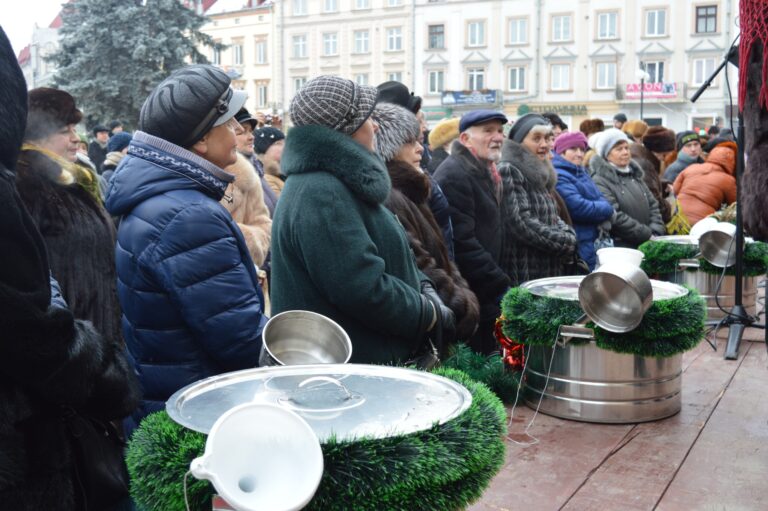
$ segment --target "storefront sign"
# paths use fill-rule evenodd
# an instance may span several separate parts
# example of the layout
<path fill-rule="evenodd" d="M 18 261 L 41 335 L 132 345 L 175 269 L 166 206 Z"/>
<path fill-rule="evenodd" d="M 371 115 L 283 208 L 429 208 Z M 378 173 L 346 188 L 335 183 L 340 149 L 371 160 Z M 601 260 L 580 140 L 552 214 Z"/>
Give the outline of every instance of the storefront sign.
<path fill-rule="evenodd" d="M 424 113 L 427 121 L 435 121 L 444 119 L 452 117 L 453 113 L 453 109 L 449 107 L 429 106 L 425 106 L 421 109 Z"/>
<path fill-rule="evenodd" d="M 646 99 L 652 98 L 663 99 L 672 99 L 677 97 L 677 83 L 657 82 L 655 83 L 646 83 L 642 84 L 642 96 Z M 637 83 L 634 83 L 625 85 L 625 99 L 641 99 L 641 84 Z"/>
<path fill-rule="evenodd" d="M 444 91 L 441 101 L 443 105 L 496 105 L 500 97 L 497 90 L 485 90 L 476 91 Z"/>
<path fill-rule="evenodd" d="M 587 105 L 583 104 L 567 104 L 557 105 L 540 104 L 536 105 L 520 105 L 518 108 L 518 115 L 523 115 L 530 112 L 535 113 L 543 113 L 548 112 L 555 113 L 559 115 L 587 115 Z"/>

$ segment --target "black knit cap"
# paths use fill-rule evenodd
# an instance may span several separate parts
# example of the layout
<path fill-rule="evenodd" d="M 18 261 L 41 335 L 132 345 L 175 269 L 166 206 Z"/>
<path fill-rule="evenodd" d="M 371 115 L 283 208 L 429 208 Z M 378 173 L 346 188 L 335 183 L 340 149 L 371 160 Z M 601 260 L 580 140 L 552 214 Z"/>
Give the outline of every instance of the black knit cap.
<path fill-rule="evenodd" d="M 221 70 L 211 65 L 190 65 L 174 72 L 156 87 L 145 101 L 140 112 L 139 130 L 185 148 L 192 146 L 214 127 L 224 123 L 236 115 L 247 99 L 247 94 L 243 91 L 231 89 L 229 76 Z"/>
<path fill-rule="evenodd" d="M 269 126 L 265 126 L 254 131 L 254 149 L 257 154 L 264 154 L 269 148 L 274 143 L 285 138 L 284 133 L 279 129 Z"/>
<path fill-rule="evenodd" d="M 697 132 L 691 130 L 687 130 L 678 133 L 676 137 L 676 149 L 679 151 L 688 143 L 693 141 L 700 142 L 700 138 Z"/>

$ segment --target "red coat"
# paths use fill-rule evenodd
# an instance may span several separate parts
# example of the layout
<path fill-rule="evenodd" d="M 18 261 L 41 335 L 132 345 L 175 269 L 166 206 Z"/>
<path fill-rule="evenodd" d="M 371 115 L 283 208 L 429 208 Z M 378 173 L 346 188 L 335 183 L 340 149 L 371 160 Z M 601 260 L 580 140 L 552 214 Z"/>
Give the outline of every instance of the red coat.
<path fill-rule="evenodd" d="M 681 204 L 683 212 L 688 219 L 691 225 L 719 210 L 723 204 L 730 204 L 736 201 L 736 182 L 734 176 L 736 164 L 736 143 L 728 142 L 719 145 L 713 149 L 704 163 L 689 165 L 676 179 L 673 186 L 674 192 Z"/>

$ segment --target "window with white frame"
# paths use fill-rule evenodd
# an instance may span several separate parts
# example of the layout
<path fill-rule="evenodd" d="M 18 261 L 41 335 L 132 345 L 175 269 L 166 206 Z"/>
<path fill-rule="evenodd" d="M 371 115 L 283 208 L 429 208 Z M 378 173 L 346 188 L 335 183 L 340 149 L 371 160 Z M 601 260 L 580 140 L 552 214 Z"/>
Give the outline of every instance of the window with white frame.
<path fill-rule="evenodd" d="M 243 64 L 243 46 L 242 42 L 233 42 L 232 47 L 232 65 L 236 65 L 238 66 Z"/>
<path fill-rule="evenodd" d="M 572 40 L 571 29 L 571 15 L 557 15 L 552 17 L 552 41 L 561 42 Z"/>
<path fill-rule="evenodd" d="M 370 0 L 354 0 L 354 8 L 357 9 L 366 9 L 370 8 Z"/>
<path fill-rule="evenodd" d="M 616 39 L 618 36 L 618 12 L 603 12 L 598 14 L 598 27 L 597 39 Z"/>
<path fill-rule="evenodd" d="M 323 12 L 329 13 L 338 11 L 338 0 L 324 0 L 323 3 Z"/>
<path fill-rule="evenodd" d="M 615 62 L 599 62 L 596 66 L 596 89 L 612 89 L 616 87 L 616 77 L 617 67 Z"/>
<path fill-rule="evenodd" d="M 645 19 L 645 36 L 650 37 L 662 36 L 666 35 L 666 9 L 653 9 L 646 11 Z"/>
<path fill-rule="evenodd" d="M 292 37 L 293 49 L 293 58 L 307 58 L 307 38 L 306 34 L 301 34 L 299 35 L 295 35 Z"/>
<path fill-rule="evenodd" d="M 388 81 L 393 81 L 402 82 L 402 72 L 389 72 L 387 76 L 388 76 Z"/>
<path fill-rule="evenodd" d="M 472 47 L 477 47 L 485 45 L 485 21 L 470 21 L 467 26 L 467 46 Z"/>
<path fill-rule="evenodd" d="M 428 94 L 439 94 L 443 92 L 444 88 L 444 70 L 429 70 L 428 73 Z"/>
<path fill-rule="evenodd" d="M 307 82 L 307 78 L 303 76 L 299 77 L 294 77 L 293 80 L 294 89 L 294 93 L 298 92 L 306 83 Z"/>
<path fill-rule="evenodd" d="M 387 0 L 387 6 L 390 7 L 394 7 L 402 5 L 402 0 Z"/>
<path fill-rule="evenodd" d="M 715 58 L 710 57 L 708 58 L 702 58 L 694 59 L 693 64 L 693 79 L 692 84 L 697 86 L 703 84 L 710 75 L 714 72 L 715 64 Z"/>
<path fill-rule="evenodd" d="M 717 32 L 717 5 L 710 5 L 706 6 L 696 6 L 696 33 L 713 33 Z"/>
<path fill-rule="evenodd" d="M 387 45 L 387 51 L 399 51 L 403 49 L 402 38 L 402 27 L 392 27 L 386 29 Z"/>
<path fill-rule="evenodd" d="M 359 73 L 355 75 L 355 79 L 354 81 L 359 85 L 368 85 L 368 73 Z"/>
<path fill-rule="evenodd" d="M 480 90 L 485 88 L 485 68 L 467 68 L 467 77 L 468 89 L 471 91 Z"/>
<path fill-rule="evenodd" d="M 257 82 L 256 87 L 256 104 L 258 108 L 263 108 L 268 106 L 268 83 L 264 82 Z"/>
<path fill-rule="evenodd" d="M 299 15 L 307 15 L 307 0 L 293 0 L 292 5 L 292 13 L 294 16 Z"/>
<path fill-rule="evenodd" d="M 369 53 L 369 30 L 356 30 L 353 34 L 353 47 L 354 53 Z"/>
<path fill-rule="evenodd" d="M 445 28 L 444 24 L 437 24 L 433 25 L 428 25 L 428 49 L 445 49 Z"/>
<path fill-rule="evenodd" d="M 216 65 L 220 65 L 221 63 L 221 51 L 218 47 L 213 49 L 212 59 L 211 59 L 213 64 Z M 216 45 L 220 43 L 220 41 L 216 41 Z"/>
<path fill-rule="evenodd" d="M 323 56 L 333 56 L 338 54 L 337 37 L 337 33 L 333 32 L 334 33 L 323 33 Z"/>
<path fill-rule="evenodd" d="M 521 66 L 515 66 L 509 67 L 508 74 L 508 90 L 513 92 L 526 90 L 525 79 L 525 67 Z"/>
<path fill-rule="evenodd" d="M 568 64 L 552 64 L 550 68 L 550 90 L 555 91 L 570 90 L 570 70 L 571 66 Z"/>
<path fill-rule="evenodd" d="M 509 24 L 509 44 L 514 45 L 527 43 L 527 28 L 528 22 L 527 18 L 511 18 Z"/>
<path fill-rule="evenodd" d="M 264 64 L 268 62 L 267 53 L 267 40 L 257 40 L 255 44 L 255 55 L 256 59 L 255 60 L 256 64 Z"/>
<path fill-rule="evenodd" d="M 664 82 L 664 61 L 648 61 L 641 63 L 641 68 L 647 72 L 649 76 L 648 80 L 645 80 L 649 83 L 653 83 Z"/>

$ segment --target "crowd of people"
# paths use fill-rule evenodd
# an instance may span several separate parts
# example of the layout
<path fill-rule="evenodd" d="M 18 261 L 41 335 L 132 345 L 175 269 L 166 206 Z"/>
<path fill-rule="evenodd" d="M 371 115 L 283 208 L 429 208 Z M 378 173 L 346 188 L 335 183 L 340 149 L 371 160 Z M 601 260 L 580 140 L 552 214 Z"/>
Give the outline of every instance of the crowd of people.
<path fill-rule="evenodd" d="M 513 122 L 496 110 L 475 110 L 427 129 L 419 97 L 398 81 L 370 87 L 333 75 L 308 80 L 291 101 L 288 132 L 245 109 L 246 93 L 232 88 L 228 74 L 210 65 L 190 65 L 171 74 L 146 99 L 132 134 L 119 121 L 94 127 L 90 146 L 77 134 L 82 100 L 56 88 L 27 89 L 2 32 L 4 76 L 12 77 L 1 93 L 2 198 L 3 275 L 0 281 L 3 418 L 0 439 L 13 455 L 0 458 L 0 498 L 13 509 L 79 509 L 89 496 L 68 468 L 74 459 L 54 410 L 64 405 L 107 421 L 123 421 L 126 436 L 181 387 L 215 374 L 258 366 L 263 347 L 261 335 L 269 316 L 288 310 L 309 310 L 329 316 L 347 331 L 353 343 L 352 362 L 433 367 L 459 340 L 484 355 L 498 350 L 493 331 L 505 291 L 528 280 L 590 271 L 596 266 L 596 242 L 634 247 L 658 234 L 684 234 L 693 223 L 735 200 L 735 145 L 726 132 L 704 142 L 697 131 L 674 132 L 617 114 L 612 128 L 592 118 L 573 131 L 555 114 L 525 114 Z"/>

